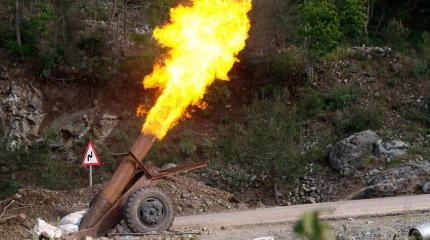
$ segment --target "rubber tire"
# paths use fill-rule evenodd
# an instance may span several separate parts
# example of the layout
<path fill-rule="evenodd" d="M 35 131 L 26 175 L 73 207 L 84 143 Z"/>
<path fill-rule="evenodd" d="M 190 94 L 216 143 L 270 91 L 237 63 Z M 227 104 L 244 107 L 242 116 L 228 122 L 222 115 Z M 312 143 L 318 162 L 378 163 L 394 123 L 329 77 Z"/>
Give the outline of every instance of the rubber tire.
<path fill-rule="evenodd" d="M 168 230 L 172 226 L 174 218 L 174 214 L 173 205 L 169 197 L 163 192 L 157 188 L 147 187 L 149 188 L 143 188 L 137 191 L 130 196 L 127 201 L 123 212 L 124 216 L 124 220 L 126 224 L 132 232 L 137 233 L 158 232 L 162 232 Z M 161 223 L 155 226 L 149 226 L 144 224 L 141 220 L 139 214 L 139 207 L 141 202 L 148 198 L 155 198 L 159 200 L 164 206 L 165 212 L 165 216 Z"/>

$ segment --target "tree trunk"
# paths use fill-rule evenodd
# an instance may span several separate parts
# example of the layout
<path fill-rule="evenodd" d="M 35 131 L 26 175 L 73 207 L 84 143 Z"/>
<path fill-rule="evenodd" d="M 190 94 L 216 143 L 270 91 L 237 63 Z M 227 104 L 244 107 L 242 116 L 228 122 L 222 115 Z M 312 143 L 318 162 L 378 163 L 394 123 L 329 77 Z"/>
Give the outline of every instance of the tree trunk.
<path fill-rule="evenodd" d="M 18 45 L 22 45 L 21 32 L 20 26 L 21 22 L 21 14 L 20 5 L 18 0 L 16 0 L 15 3 L 15 25 L 16 39 L 16 43 L 17 41 Z"/>
<path fill-rule="evenodd" d="M 311 54 L 309 49 L 308 42 L 308 38 L 306 37 L 304 42 L 303 49 L 303 59 L 305 70 L 306 76 L 308 80 L 308 81 L 312 82 L 314 79 L 314 70 L 313 65 L 310 54 Z"/>
<path fill-rule="evenodd" d="M 368 0 L 367 3 L 367 17 L 365 25 L 365 29 L 364 29 L 366 34 L 368 34 L 368 29 L 370 22 L 370 20 L 373 14 L 373 10 L 374 0 Z"/>
<path fill-rule="evenodd" d="M 280 205 L 281 203 L 280 198 L 282 195 L 278 189 L 277 174 L 276 167 L 274 161 L 272 161 L 271 168 L 272 181 L 273 187 L 273 192 L 275 200 L 275 203 L 276 205 Z"/>
<path fill-rule="evenodd" d="M 125 9 L 124 14 L 124 38 L 126 38 L 127 34 L 127 10 L 128 12 L 127 5 L 127 0 L 124 0 L 124 11 Z"/>
<path fill-rule="evenodd" d="M 107 42 L 108 38 L 109 38 L 111 25 L 113 21 L 114 17 L 115 18 L 117 7 L 117 2 L 118 2 L 117 0 L 113 0 L 112 3 L 113 4 L 110 18 L 109 18 L 107 26 L 105 32 L 105 42 Z"/>

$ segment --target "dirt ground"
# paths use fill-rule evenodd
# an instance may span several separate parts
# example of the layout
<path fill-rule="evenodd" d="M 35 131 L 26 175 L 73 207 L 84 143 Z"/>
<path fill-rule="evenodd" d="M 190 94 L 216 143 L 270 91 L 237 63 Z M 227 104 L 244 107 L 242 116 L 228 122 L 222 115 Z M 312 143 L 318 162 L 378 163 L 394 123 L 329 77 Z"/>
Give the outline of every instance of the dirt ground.
<path fill-rule="evenodd" d="M 52 224 L 58 224 L 61 218 L 67 214 L 87 208 L 89 203 L 93 197 L 102 189 L 103 185 L 96 185 L 90 188 L 75 189 L 70 191 L 57 192 L 39 188 L 31 189 L 21 189 L 17 194 L 12 197 L 0 202 L 0 239 L 32 239 L 32 229 L 37 218 L 45 220 Z M 235 197 L 231 194 L 220 190 L 209 187 L 200 182 L 181 176 L 175 176 L 159 182 L 158 186 L 169 194 L 174 204 L 175 210 L 178 215 L 194 214 L 201 212 L 213 212 L 231 209 L 242 209 L 247 207 L 245 204 L 239 203 Z"/>
<path fill-rule="evenodd" d="M 327 221 L 332 227 L 337 240 L 407 240 L 410 228 L 428 221 L 430 221 L 430 213 L 422 214 L 408 214 L 396 216 L 392 216 L 364 218 L 350 218 L 345 220 L 335 221 Z M 276 240 L 295 240 L 300 239 L 292 233 L 293 224 L 273 224 L 249 226 L 237 228 L 228 228 L 204 233 L 198 238 L 205 240 L 246 240 L 264 237 L 272 237 Z"/>

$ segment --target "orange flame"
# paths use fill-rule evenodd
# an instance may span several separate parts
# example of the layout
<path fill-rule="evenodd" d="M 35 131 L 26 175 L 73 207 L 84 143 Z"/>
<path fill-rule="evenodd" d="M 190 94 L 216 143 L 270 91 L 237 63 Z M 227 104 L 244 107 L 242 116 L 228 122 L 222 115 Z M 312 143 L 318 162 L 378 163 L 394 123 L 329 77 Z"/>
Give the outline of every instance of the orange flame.
<path fill-rule="evenodd" d="M 148 114 L 142 129 L 142 133 L 154 135 L 161 140 L 170 128 L 175 125 L 184 114 L 188 106 L 205 106 L 205 103 L 201 101 L 208 86 L 216 79 L 229 80 L 228 73 L 237 61 L 236 55 L 244 48 L 250 26 L 250 22 L 247 15 L 252 6 L 252 0 L 191 0 L 192 6 L 180 5 L 170 11 L 170 22 L 163 27 L 155 29 L 153 35 L 162 47 L 168 48 L 168 54 L 155 65 L 152 73 L 144 78 L 144 88 L 159 88 L 163 91 Z"/>

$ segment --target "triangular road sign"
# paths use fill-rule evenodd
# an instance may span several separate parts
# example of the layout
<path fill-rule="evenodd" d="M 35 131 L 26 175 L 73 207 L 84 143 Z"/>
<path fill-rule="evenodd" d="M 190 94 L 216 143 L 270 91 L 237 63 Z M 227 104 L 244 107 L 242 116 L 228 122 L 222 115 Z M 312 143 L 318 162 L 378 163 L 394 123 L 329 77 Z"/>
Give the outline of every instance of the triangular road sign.
<path fill-rule="evenodd" d="M 83 160 L 81 164 L 83 166 L 97 166 L 101 165 L 101 163 L 95 148 L 93 142 L 90 140 L 88 144 L 87 148 L 85 152 Z"/>

